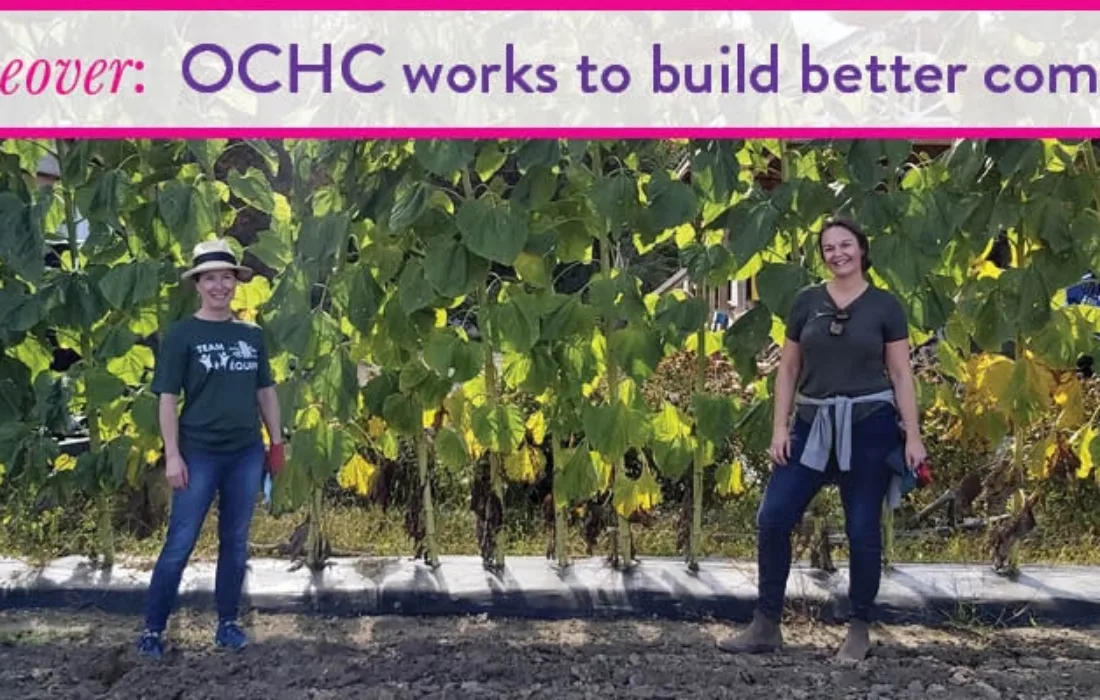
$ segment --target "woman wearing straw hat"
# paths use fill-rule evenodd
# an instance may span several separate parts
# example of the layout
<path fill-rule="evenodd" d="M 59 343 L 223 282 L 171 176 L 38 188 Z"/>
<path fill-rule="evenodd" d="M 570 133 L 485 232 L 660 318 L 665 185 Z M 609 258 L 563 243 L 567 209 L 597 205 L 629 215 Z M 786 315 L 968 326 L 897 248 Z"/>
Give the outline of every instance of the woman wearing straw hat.
<path fill-rule="evenodd" d="M 163 632 L 177 597 L 181 579 L 215 494 L 219 497 L 219 547 L 215 593 L 218 621 L 214 642 L 220 647 L 240 649 L 249 641 L 236 620 L 247 562 L 249 528 L 265 465 L 273 474 L 283 467 L 284 451 L 278 403 L 261 328 L 236 319 L 230 309 L 238 282 L 250 281 L 254 271 L 239 264 L 225 240 L 202 242 L 194 250 L 192 267 L 181 276 L 194 284 L 202 305 L 194 315 L 175 323 L 166 334 L 157 359 L 152 390 L 159 395 L 159 418 L 164 442 L 167 479 L 174 491 L 167 537 L 152 575 L 147 602 L 145 629 L 137 643 L 141 655 L 159 659 L 163 654 Z M 267 428 L 271 446 L 265 457 L 260 417 Z M 180 395 L 184 396 L 182 412 L 176 411 Z"/>

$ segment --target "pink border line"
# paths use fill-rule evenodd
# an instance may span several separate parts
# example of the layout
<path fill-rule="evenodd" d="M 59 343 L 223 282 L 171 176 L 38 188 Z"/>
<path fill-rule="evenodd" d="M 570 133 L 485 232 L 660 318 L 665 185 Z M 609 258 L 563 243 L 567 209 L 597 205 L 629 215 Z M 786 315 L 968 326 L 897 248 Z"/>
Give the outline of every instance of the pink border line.
<path fill-rule="evenodd" d="M 723 139 L 746 138 L 821 139 L 853 139 L 858 138 L 948 140 L 964 138 L 977 139 L 1089 139 L 1100 138 L 1100 127 L 1054 127 L 994 128 L 961 126 L 945 128 L 870 127 L 812 128 L 776 128 L 614 127 L 547 128 L 543 127 L 484 127 L 464 128 L 444 127 L 376 128 L 366 127 L 244 128 L 224 127 L 187 128 L 133 127 L 76 128 L 24 127 L 0 128 L 0 138 L 149 139 L 268 138 L 367 139 L 494 139 L 502 138 L 551 139 L 561 138 L 582 139 Z"/>
<path fill-rule="evenodd" d="M 842 12 L 851 11 L 880 13 L 914 11 L 1099 11 L 1100 7 L 1095 0 L 920 0 L 887 3 L 870 0 L 762 0 L 575 0 L 319 0 L 310 3 L 297 0 L 0 0 L 0 11 L 23 11 L 46 12 L 69 11 L 211 11 L 229 12 L 248 11 L 349 11 L 372 12 L 421 11 L 605 11 L 628 12 L 651 11 L 821 11 Z"/>

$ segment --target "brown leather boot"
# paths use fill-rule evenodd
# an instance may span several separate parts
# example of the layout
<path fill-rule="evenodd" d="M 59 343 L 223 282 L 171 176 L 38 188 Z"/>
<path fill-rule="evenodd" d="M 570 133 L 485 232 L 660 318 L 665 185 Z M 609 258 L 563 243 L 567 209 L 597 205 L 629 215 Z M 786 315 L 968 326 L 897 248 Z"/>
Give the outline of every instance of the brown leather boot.
<path fill-rule="evenodd" d="M 847 636 L 838 654 L 839 659 L 850 661 L 861 661 L 865 659 L 871 648 L 870 635 L 870 628 L 867 622 L 854 619 L 850 621 Z"/>
<path fill-rule="evenodd" d="M 774 652 L 782 647 L 783 641 L 781 629 L 779 624 L 769 619 L 757 610 L 752 623 L 738 635 L 721 640 L 717 645 L 720 650 L 731 653 L 742 654 L 754 654 Z"/>

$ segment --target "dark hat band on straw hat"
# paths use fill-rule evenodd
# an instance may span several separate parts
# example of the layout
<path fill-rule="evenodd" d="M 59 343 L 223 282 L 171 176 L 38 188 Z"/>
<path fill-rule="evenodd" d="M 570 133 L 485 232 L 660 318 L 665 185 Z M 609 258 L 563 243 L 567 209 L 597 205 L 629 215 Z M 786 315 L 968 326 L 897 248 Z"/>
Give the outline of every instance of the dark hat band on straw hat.
<path fill-rule="evenodd" d="M 238 263 L 235 257 L 230 253 L 219 251 L 204 253 L 197 256 L 193 259 L 193 267 L 212 262 L 224 262 L 236 266 Z"/>

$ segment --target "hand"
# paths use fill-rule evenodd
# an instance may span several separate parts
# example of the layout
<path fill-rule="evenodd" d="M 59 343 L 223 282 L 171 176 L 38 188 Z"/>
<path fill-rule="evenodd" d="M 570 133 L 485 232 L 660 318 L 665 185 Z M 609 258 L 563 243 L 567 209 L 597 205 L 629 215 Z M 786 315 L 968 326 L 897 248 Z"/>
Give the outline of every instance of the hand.
<path fill-rule="evenodd" d="M 787 430 L 774 430 L 772 440 L 769 449 L 769 456 L 775 464 L 782 465 L 786 465 L 790 454 L 790 438 Z"/>
<path fill-rule="evenodd" d="M 906 439 L 905 453 L 907 466 L 911 469 L 915 469 L 927 459 L 927 453 L 919 437 L 915 435 Z"/>
<path fill-rule="evenodd" d="M 166 476 L 169 483 L 173 489 L 179 490 L 187 487 L 189 479 L 188 469 L 186 464 L 181 455 L 175 454 L 167 456 L 166 461 Z"/>
<path fill-rule="evenodd" d="M 266 465 L 272 476 L 277 475 L 281 470 L 285 464 L 285 444 L 281 442 L 270 444 L 266 459 Z"/>

